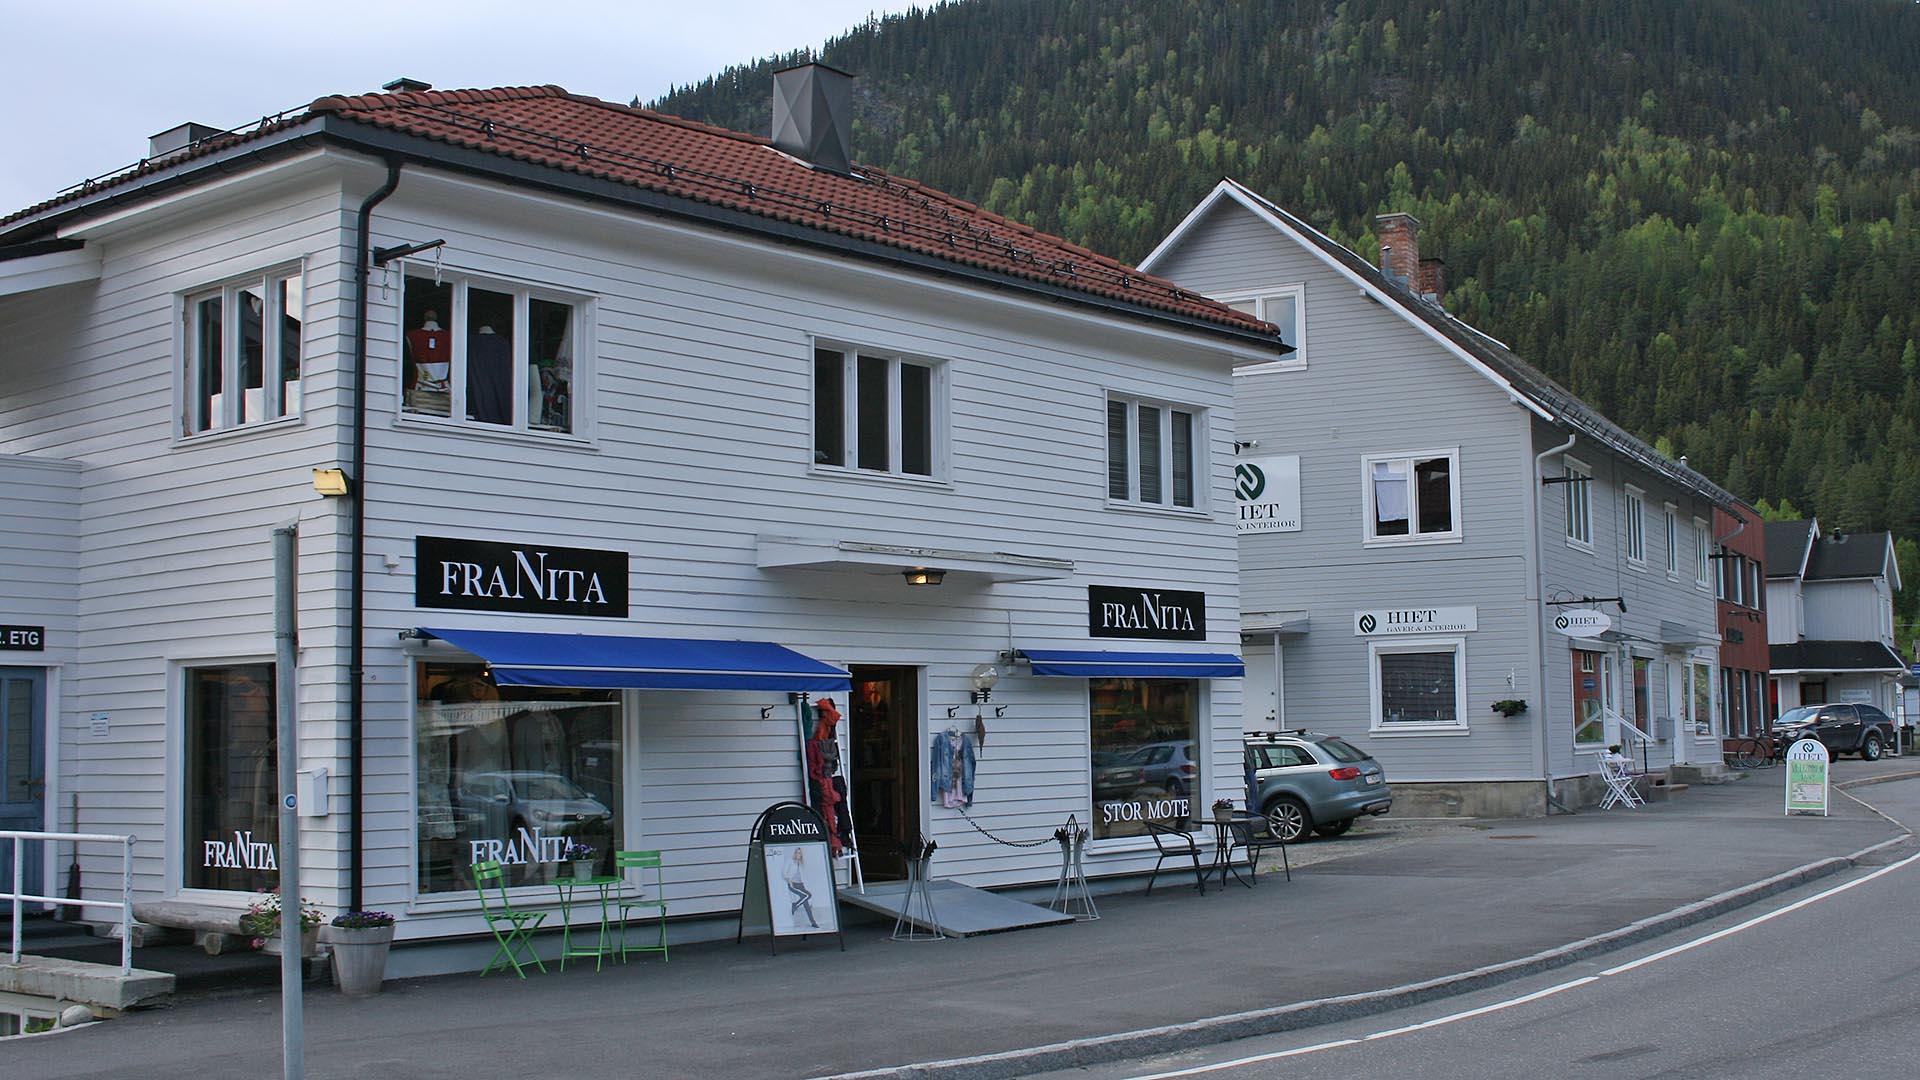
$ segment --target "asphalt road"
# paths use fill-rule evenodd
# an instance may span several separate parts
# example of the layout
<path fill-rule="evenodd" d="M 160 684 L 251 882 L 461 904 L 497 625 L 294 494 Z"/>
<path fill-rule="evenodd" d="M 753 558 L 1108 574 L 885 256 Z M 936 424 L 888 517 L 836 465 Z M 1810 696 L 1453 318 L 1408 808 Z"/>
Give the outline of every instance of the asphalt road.
<path fill-rule="evenodd" d="M 1920 1072 L 1920 860 L 1909 846 L 1890 853 L 1884 866 L 1865 866 L 1641 946 L 1490 990 L 1359 1021 L 1226 1044 L 1178 1055 L 1049 1074 L 1046 1080 L 1138 1080 L 1195 1077 L 1246 1080 L 1399 1076 L 1470 1078 L 1777 1077 L 1911 1078 Z M 1920 822 L 1920 779 L 1859 788 L 1854 794 L 1902 822 Z"/>

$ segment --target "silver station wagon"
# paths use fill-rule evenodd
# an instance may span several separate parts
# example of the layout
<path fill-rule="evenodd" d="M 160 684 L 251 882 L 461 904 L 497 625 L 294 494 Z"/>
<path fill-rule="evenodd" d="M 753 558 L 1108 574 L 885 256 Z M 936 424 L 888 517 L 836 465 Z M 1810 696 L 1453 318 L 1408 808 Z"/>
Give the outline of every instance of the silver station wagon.
<path fill-rule="evenodd" d="M 1387 814 L 1393 798 L 1380 764 L 1363 751 L 1336 737 L 1303 729 L 1280 732 L 1246 732 L 1243 740 L 1252 806 L 1266 817 L 1273 834 L 1288 844 L 1310 838 L 1313 832 L 1328 837 L 1344 834 L 1358 816 Z"/>

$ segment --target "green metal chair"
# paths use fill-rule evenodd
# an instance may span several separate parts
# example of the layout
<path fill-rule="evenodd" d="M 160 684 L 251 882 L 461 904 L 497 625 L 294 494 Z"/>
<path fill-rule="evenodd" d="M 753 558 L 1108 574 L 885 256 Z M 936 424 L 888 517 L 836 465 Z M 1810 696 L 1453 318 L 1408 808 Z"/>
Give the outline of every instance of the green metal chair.
<path fill-rule="evenodd" d="M 667 905 L 664 898 L 662 858 L 659 850 L 615 851 L 615 871 L 624 877 L 629 870 L 637 871 L 642 895 L 620 900 L 618 950 L 623 963 L 629 953 L 660 952 L 664 961 L 668 960 L 667 929 Z M 629 945 L 627 941 L 628 924 L 635 911 L 649 913 L 642 917 L 657 919 L 658 933 L 656 944 Z M 652 872 L 648 883 L 648 869 Z"/>
<path fill-rule="evenodd" d="M 495 953 L 481 973 L 482 978 L 497 967 L 503 970 L 510 966 L 520 978 L 525 978 L 522 961 L 519 956 L 521 952 L 545 974 L 546 970 L 533 946 L 532 934 L 544 921 L 547 913 L 515 911 L 508 900 L 504 871 L 499 861 L 483 861 L 472 865 L 472 873 L 486 922 L 498 944 Z M 489 886 L 498 893 L 497 912 L 488 897 Z"/>

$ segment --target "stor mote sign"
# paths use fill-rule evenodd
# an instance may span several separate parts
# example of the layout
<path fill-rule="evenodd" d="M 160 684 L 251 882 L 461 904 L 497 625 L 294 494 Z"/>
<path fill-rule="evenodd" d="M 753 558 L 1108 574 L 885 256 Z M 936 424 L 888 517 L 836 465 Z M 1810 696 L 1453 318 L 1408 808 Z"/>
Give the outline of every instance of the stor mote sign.
<path fill-rule="evenodd" d="M 1206 638 L 1205 596 L 1204 592 L 1138 587 L 1088 586 L 1088 628 L 1090 637 L 1200 641 Z"/>
<path fill-rule="evenodd" d="M 624 552 L 425 536 L 416 536 L 415 604 L 422 608 L 575 615 L 626 618 L 629 612 L 628 554 Z"/>

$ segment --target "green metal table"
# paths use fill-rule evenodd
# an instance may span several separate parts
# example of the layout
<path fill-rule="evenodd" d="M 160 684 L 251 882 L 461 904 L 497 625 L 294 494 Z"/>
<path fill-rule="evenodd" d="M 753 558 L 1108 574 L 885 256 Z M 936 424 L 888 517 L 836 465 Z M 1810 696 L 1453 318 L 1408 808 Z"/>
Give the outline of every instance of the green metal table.
<path fill-rule="evenodd" d="M 616 876 L 596 876 L 587 878 L 562 877 L 554 879 L 553 883 L 559 895 L 559 904 L 563 936 L 563 947 L 559 966 L 564 972 L 567 959 L 593 957 L 596 962 L 596 970 L 600 970 L 604 958 L 610 955 L 613 947 L 609 933 L 610 926 L 609 905 L 612 890 L 621 884 L 623 879 Z M 575 903 L 577 889 L 590 888 L 597 890 L 600 909 L 597 939 L 592 947 L 575 947 L 572 943 L 572 925 L 571 914 Z"/>

